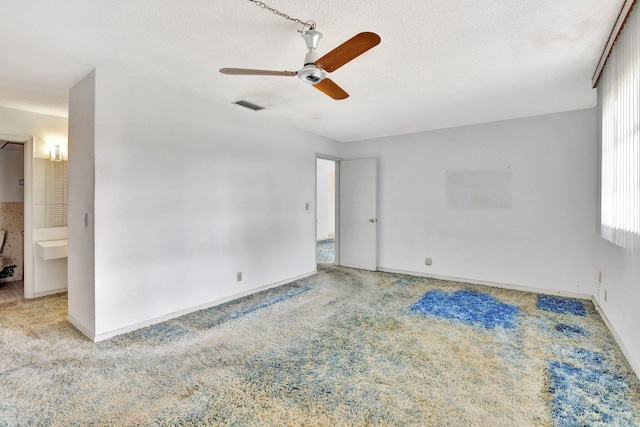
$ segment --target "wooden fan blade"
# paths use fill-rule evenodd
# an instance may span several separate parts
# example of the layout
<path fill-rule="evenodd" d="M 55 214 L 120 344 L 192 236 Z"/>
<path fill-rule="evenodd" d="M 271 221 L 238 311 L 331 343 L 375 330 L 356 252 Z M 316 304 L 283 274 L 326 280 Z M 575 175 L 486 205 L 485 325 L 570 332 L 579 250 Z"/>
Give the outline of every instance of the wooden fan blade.
<path fill-rule="evenodd" d="M 358 34 L 352 38 L 336 48 L 317 60 L 314 64 L 328 72 L 332 72 L 380 43 L 381 39 L 377 34 L 370 32 L 364 32 Z"/>
<path fill-rule="evenodd" d="M 312 86 L 336 100 L 346 99 L 349 95 L 341 88 L 329 78 L 325 78 L 320 82 Z"/>
<path fill-rule="evenodd" d="M 297 72 L 291 71 L 282 71 L 260 70 L 255 69 L 233 68 L 220 68 L 220 73 L 231 75 L 252 75 L 275 76 L 295 76 Z"/>

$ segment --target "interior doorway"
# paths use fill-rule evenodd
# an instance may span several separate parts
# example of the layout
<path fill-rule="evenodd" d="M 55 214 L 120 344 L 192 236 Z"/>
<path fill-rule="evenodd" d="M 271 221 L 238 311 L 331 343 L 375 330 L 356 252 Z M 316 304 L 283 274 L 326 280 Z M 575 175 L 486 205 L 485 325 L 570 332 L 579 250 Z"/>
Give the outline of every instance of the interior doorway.
<path fill-rule="evenodd" d="M 337 213 L 338 201 L 338 193 L 337 189 L 338 175 L 337 160 L 317 156 L 316 164 L 316 262 L 320 264 L 338 264 L 338 246 L 336 243 L 338 239 Z"/>
<path fill-rule="evenodd" d="M 24 294 L 24 223 L 24 187 L 24 147 L 25 141 L 10 135 L 0 135 L 0 169 L 2 173 L 0 177 L 0 303 L 24 299 Z"/>

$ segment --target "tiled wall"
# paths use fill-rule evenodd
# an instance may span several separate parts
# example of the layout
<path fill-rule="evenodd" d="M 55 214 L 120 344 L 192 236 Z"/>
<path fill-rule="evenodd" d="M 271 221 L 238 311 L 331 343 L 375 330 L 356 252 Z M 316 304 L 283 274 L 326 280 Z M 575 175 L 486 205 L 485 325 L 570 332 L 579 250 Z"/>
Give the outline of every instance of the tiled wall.
<path fill-rule="evenodd" d="M 5 265 L 16 265 L 17 267 L 14 271 L 13 277 L 1 280 L 6 281 L 23 280 L 24 250 L 24 203 L 5 202 L 0 204 L 0 229 L 7 231 L 7 235 L 2 254 Z"/>

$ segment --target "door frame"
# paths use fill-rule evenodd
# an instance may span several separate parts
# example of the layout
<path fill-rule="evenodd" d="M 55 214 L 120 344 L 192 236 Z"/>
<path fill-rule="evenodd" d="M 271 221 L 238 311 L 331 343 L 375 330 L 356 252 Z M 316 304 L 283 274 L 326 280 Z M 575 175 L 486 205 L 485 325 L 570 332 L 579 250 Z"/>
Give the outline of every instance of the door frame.
<path fill-rule="evenodd" d="M 23 226 L 24 230 L 23 235 L 23 291 L 24 299 L 34 298 L 33 279 L 33 253 L 34 251 L 32 239 L 33 195 L 32 189 L 33 171 L 33 136 L 29 135 L 20 135 L 0 133 L 0 139 L 20 142 L 24 142 L 23 160 L 24 168 L 23 173 L 24 185 L 23 189 L 24 193 L 23 204 Z"/>
<path fill-rule="evenodd" d="M 317 229 L 318 213 L 317 204 L 318 178 L 318 159 L 333 161 L 335 162 L 335 180 L 334 184 L 335 188 L 334 197 L 335 197 L 334 210 L 335 227 L 334 248 L 335 256 L 334 265 L 340 265 L 339 238 L 340 240 L 340 223 L 339 219 L 340 205 L 340 162 L 342 158 L 324 154 L 316 153 L 315 156 L 315 163 L 314 167 L 315 171 L 315 176 L 314 180 L 315 184 L 314 189 L 314 226 L 313 228 L 314 236 L 313 240 L 314 244 L 314 253 L 316 269 L 317 269 L 317 257 L 316 253 L 317 241 Z"/>

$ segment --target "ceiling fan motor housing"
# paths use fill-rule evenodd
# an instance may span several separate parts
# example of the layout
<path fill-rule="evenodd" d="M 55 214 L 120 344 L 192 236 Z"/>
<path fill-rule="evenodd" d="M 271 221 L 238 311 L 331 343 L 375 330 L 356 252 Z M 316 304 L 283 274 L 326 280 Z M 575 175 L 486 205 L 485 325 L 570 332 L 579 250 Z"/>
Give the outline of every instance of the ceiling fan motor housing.
<path fill-rule="evenodd" d="M 326 71 L 314 65 L 315 61 L 317 61 L 318 57 L 317 53 L 314 51 L 309 51 L 305 57 L 305 63 L 304 67 L 297 72 L 297 76 L 302 80 L 307 83 L 312 84 L 316 84 L 323 80 L 326 76 Z"/>
<path fill-rule="evenodd" d="M 311 64 L 305 66 L 297 72 L 297 76 L 303 81 L 310 84 L 316 84 L 320 82 L 326 78 L 326 71 Z"/>

